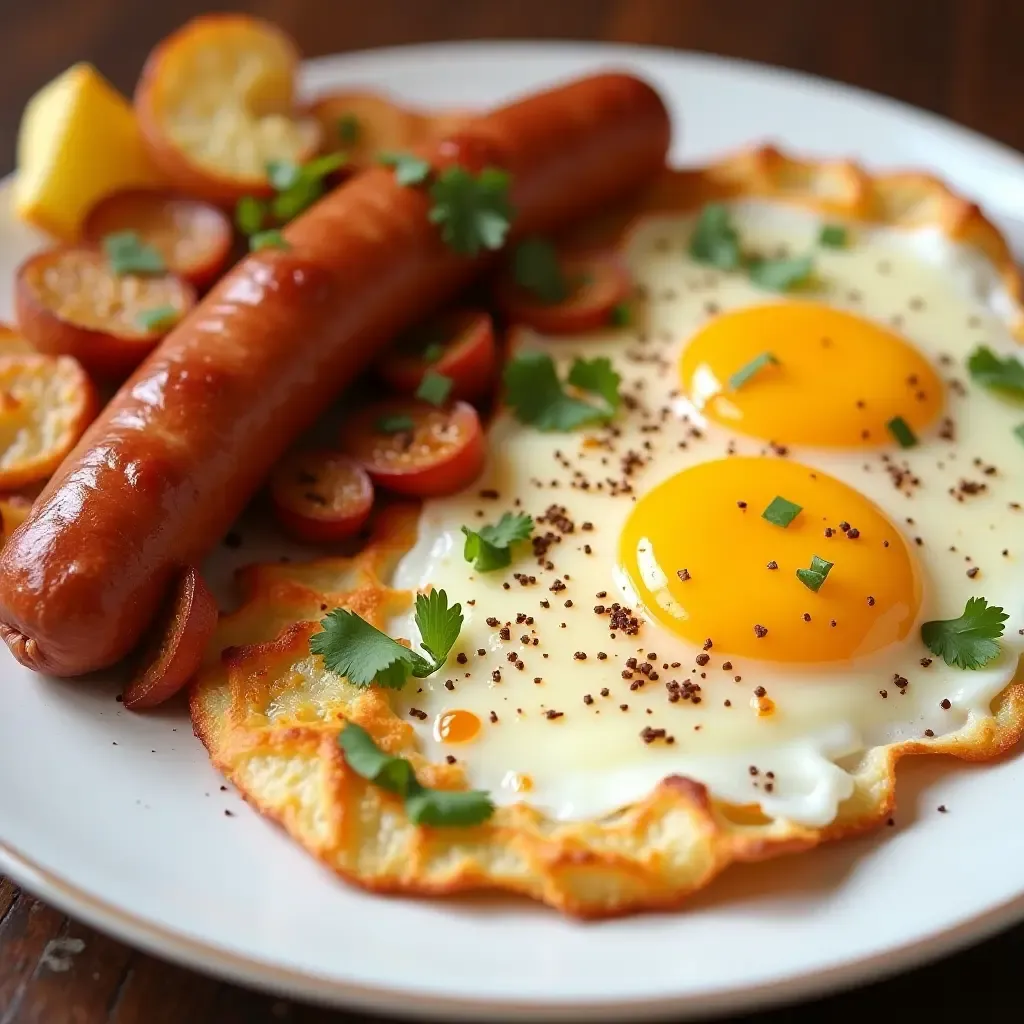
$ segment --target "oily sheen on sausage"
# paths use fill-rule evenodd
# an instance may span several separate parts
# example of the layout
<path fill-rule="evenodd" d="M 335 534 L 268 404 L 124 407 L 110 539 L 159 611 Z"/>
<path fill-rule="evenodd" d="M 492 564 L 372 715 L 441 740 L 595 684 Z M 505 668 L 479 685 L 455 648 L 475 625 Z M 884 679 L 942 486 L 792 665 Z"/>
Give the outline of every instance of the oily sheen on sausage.
<path fill-rule="evenodd" d="M 201 559 L 224 534 L 286 448 L 398 332 L 458 293 L 494 256 L 462 257 L 443 244 L 428 216 L 430 201 L 423 188 L 398 186 L 392 171 L 378 166 L 333 191 L 283 231 L 291 248 L 254 252 L 227 274 L 124 384 L 56 474 L 0 556 L 0 633 L 20 662 L 42 672 L 71 676 L 112 665 L 135 647 L 181 569 Z M 535 95 L 482 116 L 424 154 L 437 169 L 456 162 L 473 170 L 496 165 L 512 173 L 513 237 L 555 229 L 602 206 L 654 177 L 664 164 L 670 136 L 669 118 L 659 97 L 647 84 L 626 74 L 601 74 Z"/>

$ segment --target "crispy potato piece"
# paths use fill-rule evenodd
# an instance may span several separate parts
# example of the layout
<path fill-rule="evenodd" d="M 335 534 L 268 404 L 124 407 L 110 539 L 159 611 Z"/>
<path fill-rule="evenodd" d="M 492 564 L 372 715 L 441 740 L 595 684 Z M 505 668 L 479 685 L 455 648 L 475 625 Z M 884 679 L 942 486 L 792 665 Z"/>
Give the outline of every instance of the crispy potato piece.
<path fill-rule="evenodd" d="M 191 309 L 197 299 L 193 287 L 176 275 L 167 273 L 148 275 L 115 273 L 104 254 L 92 248 L 65 247 L 39 253 L 25 261 L 17 272 L 15 295 L 17 318 L 22 331 L 41 353 L 72 355 L 98 377 L 117 379 L 128 375 L 177 321 Z M 162 311 L 167 315 L 155 321 L 149 319 Z"/>
<path fill-rule="evenodd" d="M 229 256 L 233 238 L 232 225 L 223 212 L 209 203 L 161 190 L 137 189 L 118 192 L 100 201 L 87 215 L 82 231 L 83 240 L 98 247 L 105 236 L 127 231 L 135 232 L 142 242 L 155 248 L 163 257 L 169 269 L 199 288 L 209 285 L 221 273 Z"/>
<path fill-rule="evenodd" d="M 150 53 L 135 93 L 134 106 L 151 157 L 176 188 L 219 204 L 230 204 L 246 194 L 269 195 L 273 192 L 265 167 L 269 161 L 305 162 L 318 151 L 321 133 L 316 118 L 297 116 L 294 107 L 295 78 L 300 55 L 291 39 L 271 23 L 244 15 L 224 14 L 197 17 L 164 40 Z"/>
<path fill-rule="evenodd" d="M 76 443 L 100 408 L 96 389 L 80 364 L 72 357 L 31 354 L 0 356 L 0 490 L 14 490 L 44 479 L 53 472 Z"/>

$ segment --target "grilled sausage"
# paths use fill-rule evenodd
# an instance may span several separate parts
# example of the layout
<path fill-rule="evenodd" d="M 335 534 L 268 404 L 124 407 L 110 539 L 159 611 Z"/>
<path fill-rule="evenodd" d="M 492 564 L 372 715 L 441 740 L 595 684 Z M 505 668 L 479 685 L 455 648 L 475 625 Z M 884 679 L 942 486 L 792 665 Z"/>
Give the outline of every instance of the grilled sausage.
<path fill-rule="evenodd" d="M 129 378 L 65 461 L 0 556 L 0 633 L 16 657 L 27 667 L 58 675 L 75 675 L 112 665 L 134 648 L 184 567 L 201 560 L 229 527 L 287 447 L 397 333 L 451 298 L 494 258 L 460 256 L 444 245 L 427 217 L 430 201 L 424 188 L 398 186 L 391 170 L 377 166 L 329 194 L 284 230 L 290 249 L 266 249 L 250 255 L 229 273 Z M 475 170 L 496 165 L 512 173 L 513 237 L 556 229 L 652 179 L 664 164 L 670 136 L 669 115 L 651 87 L 628 75 L 602 74 L 535 95 L 477 118 L 424 153 L 436 169 L 454 162 Z"/>

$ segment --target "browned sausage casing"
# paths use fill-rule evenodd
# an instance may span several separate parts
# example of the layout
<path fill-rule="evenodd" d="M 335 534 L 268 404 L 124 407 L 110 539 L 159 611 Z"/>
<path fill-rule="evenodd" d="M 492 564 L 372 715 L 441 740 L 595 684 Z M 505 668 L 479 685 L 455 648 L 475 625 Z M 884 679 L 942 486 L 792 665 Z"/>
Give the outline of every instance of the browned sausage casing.
<path fill-rule="evenodd" d="M 397 333 L 451 297 L 491 258 L 461 258 L 440 242 L 424 189 L 398 186 L 390 169 L 373 168 L 330 194 L 284 230 L 291 250 L 264 250 L 249 256 L 224 278 L 127 381 L 61 467 L 0 556 L 0 633 L 23 665 L 57 675 L 75 675 L 111 665 L 133 649 L 158 609 L 178 569 L 200 560 L 227 530 L 285 449 Z M 426 154 L 435 165 L 500 166 L 511 172 L 515 236 L 554 229 L 647 181 L 664 165 L 670 134 L 669 118 L 657 93 L 630 75 L 606 74 L 584 79 L 486 114 Z"/>

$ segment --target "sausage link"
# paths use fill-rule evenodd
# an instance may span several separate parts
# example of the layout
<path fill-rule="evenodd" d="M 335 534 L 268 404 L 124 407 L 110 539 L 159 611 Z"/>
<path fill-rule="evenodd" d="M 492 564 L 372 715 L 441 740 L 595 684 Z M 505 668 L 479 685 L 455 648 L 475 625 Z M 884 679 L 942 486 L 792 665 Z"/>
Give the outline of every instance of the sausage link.
<path fill-rule="evenodd" d="M 285 449 L 396 334 L 453 296 L 494 257 L 462 258 L 443 245 L 429 219 L 425 189 L 398 187 L 390 170 L 374 167 L 332 192 L 284 230 L 289 250 L 266 249 L 251 255 L 230 272 L 129 378 L 62 465 L 0 556 L 0 632 L 17 659 L 30 668 L 58 675 L 77 675 L 116 663 L 136 645 L 181 569 L 202 559 L 231 525 Z M 607 74 L 587 78 L 485 114 L 425 154 L 434 165 L 501 166 L 512 172 L 513 235 L 553 230 L 646 182 L 663 167 L 669 142 L 669 119 L 661 100 L 648 85 L 627 75 Z"/>

